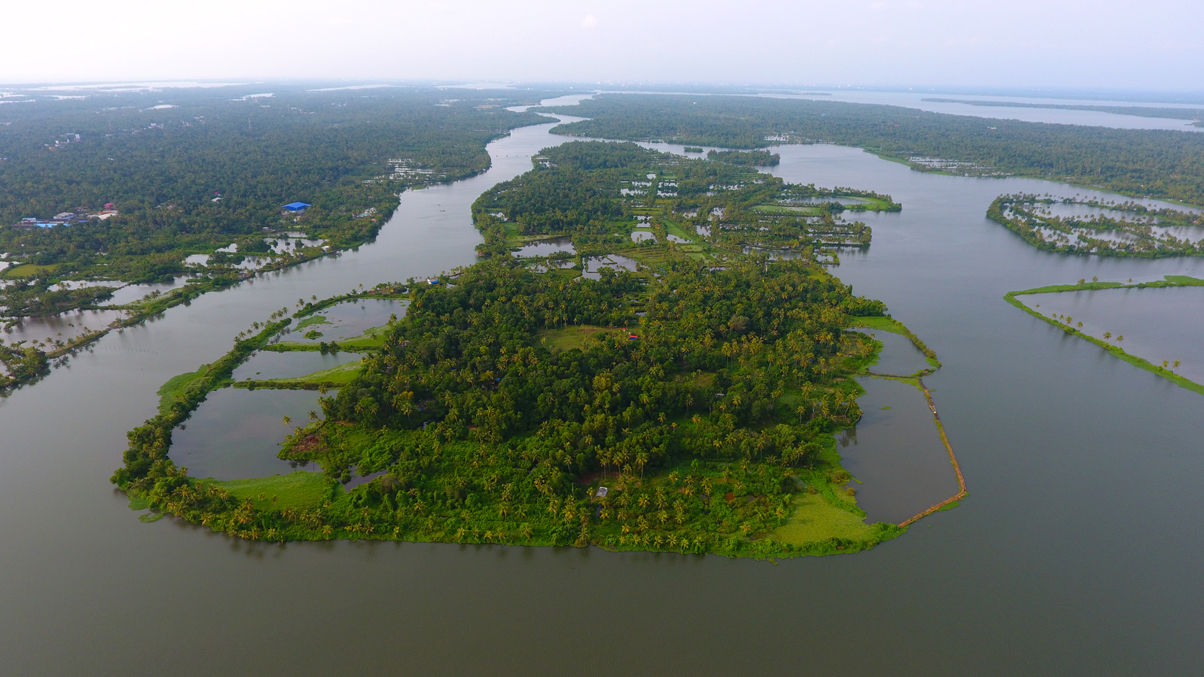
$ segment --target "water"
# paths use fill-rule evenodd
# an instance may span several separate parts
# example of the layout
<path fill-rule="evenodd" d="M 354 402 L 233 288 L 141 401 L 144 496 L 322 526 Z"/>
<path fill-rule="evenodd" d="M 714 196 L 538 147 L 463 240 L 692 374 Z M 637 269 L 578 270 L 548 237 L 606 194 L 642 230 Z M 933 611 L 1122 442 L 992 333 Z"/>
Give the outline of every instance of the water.
<path fill-rule="evenodd" d="M 876 364 L 869 367 L 869 371 L 878 374 L 901 376 L 909 376 L 930 367 L 924 354 L 907 337 L 889 332 L 861 329 L 860 331 L 870 335 L 875 339 L 883 343 L 883 349 L 879 356 Z"/>
<path fill-rule="evenodd" d="M 385 325 L 392 315 L 403 317 L 409 302 L 390 299 L 377 299 L 367 298 L 337 304 L 317 312 L 312 315 L 326 318 L 326 323 L 314 324 L 298 329 L 294 329 L 282 335 L 283 340 L 303 342 L 317 342 L 342 340 L 361 336 L 368 329 Z M 312 339 L 306 339 L 303 334 L 316 330 L 322 336 Z"/>
<path fill-rule="evenodd" d="M 899 523 L 958 493 L 959 487 L 953 467 L 925 399 L 918 389 L 907 383 L 862 377 L 859 381 L 867 393 L 857 401 L 863 412 L 863 417 L 854 428 L 837 436 L 843 466 L 855 479 L 848 485 L 855 489 L 858 504 L 867 514 L 867 521 Z"/>
<path fill-rule="evenodd" d="M 372 245 L 259 278 L 167 311 L 160 320 L 108 336 L 47 379 L 0 402 L 0 628 L 0 654 L 13 674 L 284 672 L 370 672 L 564 674 L 819 672 L 890 674 L 1192 674 L 1200 664 L 1204 496 L 1198 489 L 1204 470 L 1204 398 L 1110 357 L 1090 342 L 1063 340 L 1052 327 L 1001 301 L 1005 291 L 1085 279 L 1144 279 L 1169 274 L 1204 276 L 1199 260 L 1102 260 L 1041 252 L 985 217 L 985 209 L 1000 192 L 1083 192 L 1033 180 L 961 178 L 918 173 L 854 149 L 821 146 L 777 148 L 783 163 L 772 171 L 792 181 L 867 188 L 891 194 L 905 206 L 900 214 L 857 215 L 874 227 L 874 242 L 867 252 L 842 251 L 836 273 L 859 293 L 881 299 L 937 352 L 946 367 L 927 378 L 971 492 L 960 508 L 925 518 L 900 538 L 860 555 L 767 562 L 588 550 L 379 543 L 248 544 L 172 519 L 142 524 L 106 481 L 120 461 L 127 431 L 155 412 L 157 387 L 173 375 L 224 355 L 236 334 L 298 299 L 470 265 L 480 237 L 469 221 L 469 205 L 486 187 L 530 169 L 530 154 L 553 142 L 544 126 L 522 129 L 491 145 L 493 170 L 462 183 L 407 193 L 397 214 Z M 859 450 L 873 425 L 859 428 Z"/>
<path fill-rule="evenodd" d="M 262 351 L 255 354 L 234 370 L 232 377 L 236 381 L 245 379 L 260 380 L 298 377 L 333 368 L 341 364 L 360 361 L 364 356 L 359 353 L 349 352 L 323 353 L 312 351 L 282 352 Z"/>
<path fill-rule="evenodd" d="M 1047 317 L 1056 314 L 1072 317 L 1074 326 L 1080 331 L 1103 341 L 1105 332 L 1112 334 L 1111 343 L 1123 347 L 1126 352 L 1160 365 L 1162 361 L 1181 361 L 1177 373 L 1198 383 L 1204 383 L 1204 351 L 1201 347 L 1204 331 L 1204 287 L 1179 287 L 1173 288 L 1118 289 L 1019 296 L 1019 300 Z M 1124 336 L 1124 341 L 1116 343 L 1115 336 Z M 1062 330 L 1052 329 L 1059 335 Z M 1080 321 L 1084 327 L 1076 327 Z"/>
<path fill-rule="evenodd" d="M 772 98 L 790 98 L 899 106 L 939 113 L 996 119 L 1004 119 L 1044 123 L 1081 125 L 1128 129 L 1150 129 L 1201 132 L 1204 128 L 1193 126 L 1191 120 L 1149 117 L 1085 110 L 976 105 L 923 100 L 933 98 L 1030 103 L 1039 104 L 1141 106 L 1132 102 L 1113 102 L 1093 100 L 1030 98 L 1001 96 L 945 95 L 929 93 L 885 92 L 852 90 L 834 90 L 825 95 L 801 94 L 794 95 L 774 94 L 765 96 Z M 1155 104 L 1158 108 L 1200 108 L 1196 105 Z"/>
<path fill-rule="evenodd" d="M 541 257 L 550 255 L 559 252 L 564 252 L 575 253 L 575 249 L 569 236 L 563 236 L 536 241 L 526 244 L 513 253 L 518 257 Z"/>
<path fill-rule="evenodd" d="M 177 465 L 187 467 L 191 476 L 224 480 L 285 474 L 295 469 L 293 464 L 276 456 L 285 437 L 296 428 L 308 423 L 308 413 L 314 411 L 320 415 L 319 392 L 306 390 L 279 390 L 224 388 L 211 393 L 190 418 L 173 432 L 170 456 Z M 283 424 L 283 416 L 289 416 L 293 421 L 288 426 Z M 308 464 L 305 469 L 316 469 Z"/>

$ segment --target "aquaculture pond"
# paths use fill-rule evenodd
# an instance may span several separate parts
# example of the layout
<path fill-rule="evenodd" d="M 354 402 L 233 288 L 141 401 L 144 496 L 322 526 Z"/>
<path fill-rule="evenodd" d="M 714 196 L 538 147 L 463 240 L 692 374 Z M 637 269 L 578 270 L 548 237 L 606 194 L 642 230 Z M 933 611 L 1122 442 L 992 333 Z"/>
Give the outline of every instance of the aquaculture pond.
<path fill-rule="evenodd" d="M 1159 288 L 1146 287 L 1022 295 L 1017 298 L 1027 306 L 1048 317 L 1070 318 L 1070 324 L 1083 333 L 1122 347 L 1126 352 L 1143 358 L 1155 364 L 1181 362 L 1175 373 L 1204 385 L 1204 287 L 1181 287 Z M 1052 332 L 1063 333 L 1058 329 L 1051 327 Z M 1079 340 L 1068 336 L 1065 340 Z"/>
<path fill-rule="evenodd" d="M 323 309 L 298 323 L 298 327 L 284 335 L 284 340 L 308 342 L 330 342 L 362 336 L 368 330 L 385 325 L 393 314 L 400 318 L 404 316 L 407 302 L 390 299 L 377 299 L 367 298 L 343 302 Z"/>
<path fill-rule="evenodd" d="M 285 352 L 261 351 L 253 355 L 233 372 L 232 378 L 237 381 L 248 379 L 257 380 L 296 378 L 333 368 L 351 362 L 359 362 L 364 356 L 359 353 L 343 351 L 338 352 L 296 351 Z"/>
<path fill-rule="evenodd" d="M 160 320 L 107 336 L 51 378 L 0 401 L 0 577 L 17 583 L 0 587 L 0 654 L 13 674 L 281 672 L 367 672 L 560 674 L 826 672 L 908 675 L 1195 674 L 1204 637 L 1198 615 L 1204 600 L 1204 513 L 1201 396 L 1115 358 L 1002 301 L 1004 292 L 1098 277 L 1102 280 L 1157 279 L 1169 273 L 1204 277 L 1198 260 L 1103 259 L 1043 252 L 984 216 L 988 205 L 1003 192 L 1081 194 L 1083 190 L 1035 180 L 963 178 L 916 172 L 859 150 L 825 145 L 778 147 L 783 161 L 771 171 L 793 182 L 873 188 L 904 204 L 902 213 L 857 215 L 874 229 L 869 250 L 842 251 L 836 273 L 858 293 L 880 299 L 937 353 L 945 367 L 926 379 L 970 488 L 960 507 L 917 521 L 904 536 L 857 555 L 770 562 L 575 549 L 348 542 L 277 545 L 241 542 L 171 519 L 142 524 L 107 482 L 127 443 L 125 433 L 156 413 L 158 388 L 171 377 L 226 354 L 235 336 L 295 301 L 472 264 L 479 238 L 468 207 L 488 187 L 526 171 L 540 148 L 566 140 L 546 134 L 551 124 L 521 129 L 489 145 L 492 169 L 468 181 L 402 194 L 400 207 L 372 245 L 258 278 L 167 311 Z M 873 509 L 877 488 L 869 449 L 872 405 L 861 398 L 868 417 L 845 452 L 859 474 L 858 498 Z M 267 440 L 261 448 L 267 475 L 289 471 Z M 915 400 L 885 395 L 886 415 Z M 604 659 L 582 661 L 582 650 L 601 649 Z M 950 478 L 933 456 L 934 482 Z M 310 635 L 320 626 L 322 641 L 281 641 Z M 278 418 L 263 425 L 281 435 L 287 431 Z"/>
<path fill-rule="evenodd" d="M 541 240 L 533 241 L 524 245 L 513 253 L 518 257 L 542 257 L 561 252 L 575 253 L 575 249 L 573 245 L 570 237 L 558 237 Z"/>
<path fill-rule="evenodd" d="M 319 392 L 308 390 L 283 390 L 224 388 L 211 393 L 188 421 L 173 432 L 170 456 L 177 465 L 187 467 L 191 476 L 224 480 L 259 477 L 291 472 L 297 465 L 277 457 L 280 443 L 297 427 L 307 423 L 310 411 L 320 416 Z M 282 423 L 286 415 L 291 419 L 290 425 Z"/>
<path fill-rule="evenodd" d="M 878 358 L 877 363 L 869 367 L 870 371 L 877 374 L 881 374 L 901 376 L 909 376 L 931 367 L 923 353 L 905 336 L 884 331 L 875 331 L 867 329 L 861 329 L 860 331 L 883 343 L 883 349 Z"/>
<path fill-rule="evenodd" d="M 853 427 L 836 436 L 843 466 L 854 478 L 847 485 L 854 490 L 858 505 L 866 512 L 868 522 L 884 521 L 899 523 L 956 494 L 959 487 L 949 456 L 941 440 L 931 412 L 921 392 L 912 384 L 878 378 L 865 377 L 857 379 L 866 392 L 858 401 L 864 417 Z"/>

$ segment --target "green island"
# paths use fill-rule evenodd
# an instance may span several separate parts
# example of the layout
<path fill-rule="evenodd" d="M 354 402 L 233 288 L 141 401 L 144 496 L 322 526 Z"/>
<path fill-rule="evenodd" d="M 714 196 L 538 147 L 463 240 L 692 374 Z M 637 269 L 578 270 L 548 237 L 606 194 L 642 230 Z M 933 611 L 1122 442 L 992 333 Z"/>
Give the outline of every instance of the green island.
<path fill-rule="evenodd" d="M 800 194 L 832 198 L 850 193 L 783 184 L 740 163 L 676 157 L 625 144 L 591 142 L 548 148 L 533 159 L 534 170 L 484 193 L 473 206 L 474 220 L 485 236 L 480 262 L 435 279 L 397 284 L 281 311 L 237 339 L 230 354 L 165 386 L 159 414 L 129 433 L 129 447 L 111 481 L 131 496 L 133 504 L 243 538 L 273 541 L 363 539 L 585 547 L 767 558 L 856 552 L 900 535 L 912 520 L 954 505 L 966 492 L 954 457 L 962 492 L 901 524 L 866 524 L 837 451 L 834 434 L 860 419 L 858 376 L 869 375 L 883 344 L 857 328 L 907 335 L 928 356 L 930 368 L 906 377 L 926 396 L 946 445 L 935 406 L 920 379 L 939 366 L 935 353 L 875 301 L 858 297 L 823 267 L 822 254 L 845 244 L 814 224 L 837 222 L 823 202 L 813 216 L 763 214 L 753 208 Z M 315 419 L 291 432 L 278 451 L 281 459 L 318 465 L 323 470 L 225 482 L 194 478 L 170 459 L 171 434 L 216 387 L 331 389 Z M 233 368 L 258 350 L 314 350 L 314 343 L 279 340 L 292 324 L 320 327 L 324 307 L 370 295 L 409 299 L 405 315 L 361 336 L 362 362 L 297 379 L 232 382 Z M 570 236 L 576 251 L 529 258 L 513 252 L 534 240 Z M 630 233 L 646 226 L 656 238 L 635 244 Z M 776 256 L 746 248 L 750 242 L 775 246 Z M 863 194 L 892 207 L 889 196 Z"/>
<path fill-rule="evenodd" d="M 1103 282 L 1081 280 L 1076 284 L 1053 285 L 1019 291 L 1008 292 L 1003 298 L 1010 304 L 1070 334 L 1096 344 L 1123 361 L 1155 374 L 1191 391 L 1204 394 L 1204 384 L 1197 383 L 1175 373 L 1167 361 L 1159 365 L 1125 351 L 1121 346 L 1124 336 L 1114 337 L 1107 331 L 1102 339 L 1080 331 L 1082 321 L 1075 326 L 1072 318 L 1058 315 L 1048 316 L 1027 305 L 1017 297 L 1028 295 L 1081 291 L 1145 288 L 1157 288 L 1204 286 L 1204 280 L 1183 275 L 1168 275 L 1162 280 L 1137 283 Z M 1175 362 L 1173 367 L 1178 367 L 1179 362 Z"/>
<path fill-rule="evenodd" d="M 372 241 L 397 206 L 399 193 L 478 174 L 490 167 L 485 145 L 519 126 L 547 123 L 547 117 L 505 110 L 505 106 L 539 102 L 539 93 L 473 92 L 450 99 L 441 90 L 414 88 L 377 91 L 368 96 L 282 85 L 269 94 L 249 86 L 173 92 L 171 105 L 161 104 L 161 92 L 98 92 L 80 100 L 44 101 L 5 108 L 0 141 L 0 255 L 8 265 L 0 271 L 0 323 L 6 330 L 25 319 L 79 309 L 121 311 L 121 318 L 71 337 L 25 342 L 0 351 L 0 360 L 10 373 L 0 377 L 0 393 L 46 374 L 46 365 L 113 330 L 133 325 L 210 291 L 220 291 L 250 277 L 330 255 Z M 170 282 L 188 276 L 187 285 L 122 305 L 101 305 L 125 285 Z"/>
<path fill-rule="evenodd" d="M 1048 251 L 1106 256 L 1155 258 L 1175 256 L 1204 256 L 1204 237 L 1196 241 L 1177 237 L 1167 228 L 1204 226 L 1204 214 L 1166 208 L 1151 208 L 1133 201 L 1119 202 L 1077 198 L 1059 198 L 1026 194 L 1008 194 L 996 198 L 988 208 L 987 216 L 1016 233 L 1035 246 Z M 1050 206 L 1065 205 L 1091 208 L 1098 211 L 1089 215 L 1055 215 L 1050 212 Z"/>

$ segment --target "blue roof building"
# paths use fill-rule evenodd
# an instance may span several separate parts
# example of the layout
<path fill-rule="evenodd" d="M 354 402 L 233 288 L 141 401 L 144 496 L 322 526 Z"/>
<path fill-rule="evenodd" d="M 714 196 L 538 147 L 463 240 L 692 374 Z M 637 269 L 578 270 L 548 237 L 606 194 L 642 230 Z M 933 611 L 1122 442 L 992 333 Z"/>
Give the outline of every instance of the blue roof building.
<path fill-rule="evenodd" d="M 300 202 L 294 202 L 282 206 L 282 209 L 295 212 L 301 212 L 312 205 Z"/>

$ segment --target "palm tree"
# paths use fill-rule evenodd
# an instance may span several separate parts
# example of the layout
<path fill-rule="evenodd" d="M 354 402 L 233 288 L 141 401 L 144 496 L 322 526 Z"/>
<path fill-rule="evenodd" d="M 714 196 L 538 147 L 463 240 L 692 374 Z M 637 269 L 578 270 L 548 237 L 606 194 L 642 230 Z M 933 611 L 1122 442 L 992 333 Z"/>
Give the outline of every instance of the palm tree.
<path fill-rule="evenodd" d="M 285 426 L 289 425 L 292 421 L 291 417 L 287 415 L 285 415 L 282 420 Z"/>

